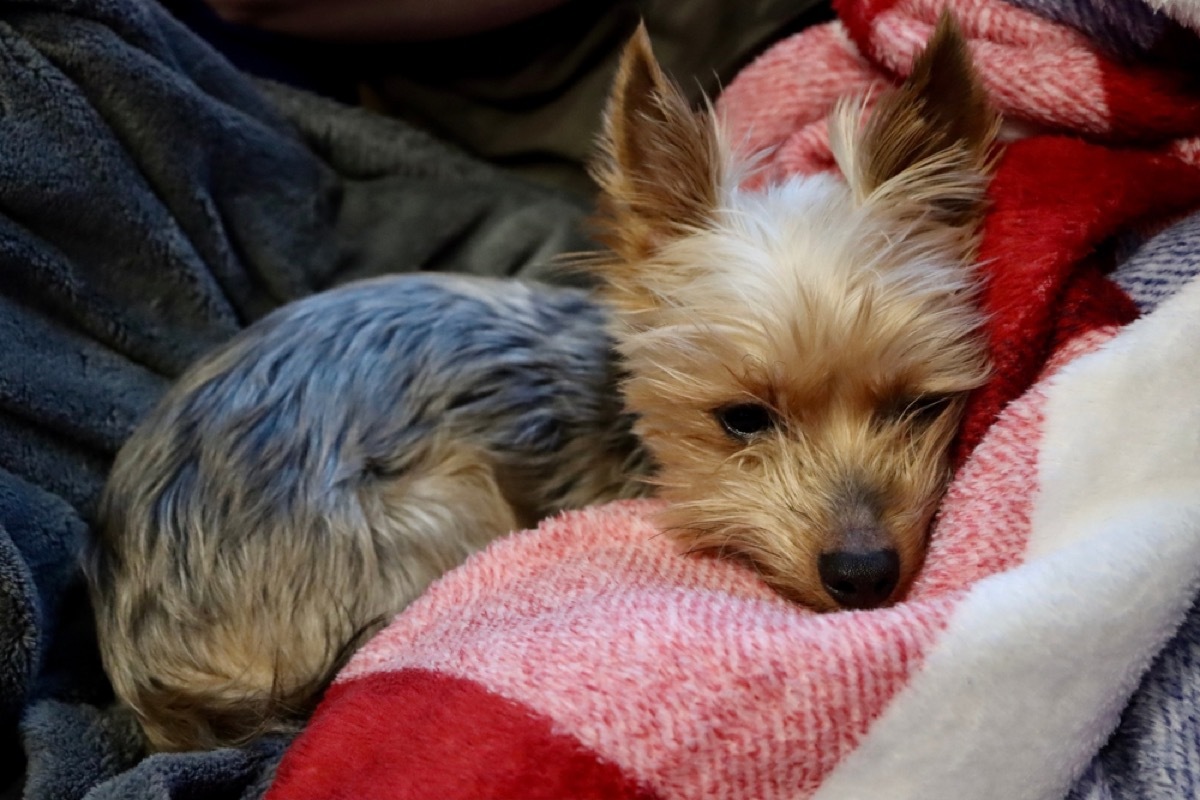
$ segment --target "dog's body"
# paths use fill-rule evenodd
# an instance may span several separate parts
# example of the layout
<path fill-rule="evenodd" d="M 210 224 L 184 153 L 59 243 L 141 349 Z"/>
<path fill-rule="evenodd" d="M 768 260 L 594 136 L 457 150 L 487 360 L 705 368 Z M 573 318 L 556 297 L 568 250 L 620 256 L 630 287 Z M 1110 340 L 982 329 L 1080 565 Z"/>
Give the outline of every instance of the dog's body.
<path fill-rule="evenodd" d="M 694 113 L 657 66 L 643 30 L 627 48 L 614 90 L 599 167 L 601 237 L 611 253 L 589 261 L 612 319 L 584 292 L 460 278 L 407 277 L 347 287 L 282 309 L 191 370 L 120 452 L 102 506 L 104 532 L 89 561 L 103 655 L 119 697 L 137 711 L 154 747 L 176 749 L 233 743 L 300 720 L 347 648 L 414 598 L 430 581 L 497 536 L 557 510 L 640 493 L 647 477 L 669 502 L 661 524 L 687 548 L 743 557 L 784 595 L 819 609 L 882 606 L 902 592 L 921 564 L 929 522 L 948 478 L 948 450 L 967 394 L 988 374 L 971 266 L 997 124 L 972 71 L 963 41 L 947 17 L 903 87 L 880 98 L 865 123 L 862 105 L 844 104 L 832 117 L 832 140 L 843 176 L 798 177 L 753 193 L 740 189 L 741 168 L 710 113 Z"/>
<path fill-rule="evenodd" d="M 602 311 L 584 292 L 516 282 L 445 276 L 401 276 L 352 284 L 282 308 L 188 371 L 121 450 L 102 502 L 103 531 L 90 566 L 104 661 L 119 696 L 136 710 L 155 748 L 184 749 L 236 742 L 302 717 L 345 648 L 404 607 L 432 581 L 490 540 L 559 510 L 631 495 L 639 488 L 636 446 L 613 388 L 615 367 Z"/>

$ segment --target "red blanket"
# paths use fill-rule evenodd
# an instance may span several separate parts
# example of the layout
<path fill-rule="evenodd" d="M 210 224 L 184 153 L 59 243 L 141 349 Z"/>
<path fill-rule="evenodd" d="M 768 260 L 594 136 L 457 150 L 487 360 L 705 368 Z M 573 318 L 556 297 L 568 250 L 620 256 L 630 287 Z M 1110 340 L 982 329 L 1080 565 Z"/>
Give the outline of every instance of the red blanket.
<path fill-rule="evenodd" d="M 996 0 L 962 0 L 956 7 L 990 91 L 1009 118 L 1037 133 L 1010 144 L 999 161 L 981 253 L 995 376 L 973 399 L 958 449 L 961 465 L 937 522 L 926 566 L 905 601 L 886 610 L 818 615 L 783 602 L 736 563 L 679 555 L 647 522 L 652 503 L 619 504 L 562 517 L 498 543 L 446 577 L 353 659 L 280 767 L 271 800 L 307 798 L 801 798 L 1060 797 L 1104 741 L 1141 674 L 1190 605 L 1200 559 L 1200 459 L 1185 432 L 1197 430 L 1200 290 L 1132 325 L 1137 309 L 1105 275 L 1117 257 L 1109 243 L 1123 231 L 1154 227 L 1200 205 L 1200 171 L 1193 167 L 1200 103 L 1175 71 L 1108 62 L 1079 34 Z M 745 71 L 720 100 L 730 131 L 744 147 L 772 150 L 760 180 L 830 168 L 823 118 L 837 97 L 901 77 L 943 3 L 863 1 L 839 4 L 842 20 L 784 41 Z M 1157 417 L 1135 413 L 1152 401 Z"/>

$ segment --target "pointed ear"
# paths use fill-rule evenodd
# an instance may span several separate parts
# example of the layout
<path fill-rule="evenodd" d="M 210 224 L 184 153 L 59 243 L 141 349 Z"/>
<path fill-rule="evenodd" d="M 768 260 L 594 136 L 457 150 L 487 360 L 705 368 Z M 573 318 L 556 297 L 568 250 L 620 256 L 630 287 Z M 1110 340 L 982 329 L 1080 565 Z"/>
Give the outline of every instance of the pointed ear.
<path fill-rule="evenodd" d="M 916 58 L 909 78 L 898 88 L 881 95 L 865 125 L 863 101 L 839 104 L 829 123 L 835 157 L 860 203 L 890 203 L 950 227 L 973 228 L 984 214 L 986 189 L 991 170 L 991 148 L 999 128 L 999 117 L 990 104 L 970 58 L 966 41 L 952 13 L 944 11 L 926 48 Z"/>
<path fill-rule="evenodd" d="M 609 100 L 601 138 L 601 155 L 591 170 L 600 187 L 599 212 L 596 221 L 600 240 L 626 263 L 644 259 L 667 242 L 704 225 L 716 208 L 722 167 L 721 149 L 711 115 L 693 112 L 682 92 L 664 73 L 655 58 L 643 23 L 624 49 Z"/>

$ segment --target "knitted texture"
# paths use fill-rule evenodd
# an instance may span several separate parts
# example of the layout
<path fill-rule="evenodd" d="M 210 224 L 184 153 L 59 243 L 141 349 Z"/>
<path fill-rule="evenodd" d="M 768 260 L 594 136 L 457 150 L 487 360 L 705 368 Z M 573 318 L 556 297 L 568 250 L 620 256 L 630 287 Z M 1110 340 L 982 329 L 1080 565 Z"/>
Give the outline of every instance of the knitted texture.
<path fill-rule="evenodd" d="M 541 798 L 1056 797 L 1086 767 L 1153 654 L 1179 622 L 1200 564 L 1200 469 L 1194 463 L 1167 497 L 1151 503 L 1145 485 L 1113 496 L 1098 520 L 1093 496 L 1078 497 L 1073 467 L 1057 478 L 1042 460 L 1047 438 L 1062 451 L 1096 430 L 1095 419 L 1075 420 L 1096 396 L 1127 385 L 1129 366 L 1155 362 L 1137 383 L 1147 389 L 1176 379 L 1173 361 L 1200 356 L 1200 291 L 1191 291 L 1189 307 L 1164 322 L 1155 314 L 1113 339 L 1113 326 L 1098 327 L 1059 350 L 1039 382 L 1003 411 L 960 474 L 945 504 L 925 569 L 905 603 L 880 611 L 817 615 L 777 599 L 749 571 L 729 561 L 680 556 L 649 522 L 653 501 L 623 503 L 569 514 L 498 543 L 452 573 L 355 656 L 280 766 L 270 798 Z M 1122 484 L 1128 466 L 1194 448 L 1122 428 L 1125 406 L 1105 406 L 1106 447 L 1121 447 L 1124 465 L 1112 457 L 1092 459 L 1087 483 Z M 1200 420 L 1186 392 L 1200 389 L 1194 378 L 1156 412 L 1178 425 Z M 1160 353 L 1166 334 L 1190 316 L 1193 328 Z M 1114 613 L 1127 597 L 1137 598 L 1139 615 Z M 1155 574 L 1154 598 L 1135 592 Z M 1070 582 L 1075 569 L 1085 569 L 1088 581 Z"/>
<path fill-rule="evenodd" d="M 770 181 L 786 175 L 833 168 L 825 119 L 835 100 L 846 93 L 871 93 L 906 76 L 913 58 L 928 39 L 943 7 L 949 5 L 956 13 L 989 96 L 1006 117 L 1009 134 L 1059 132 L 1082 136 L 1100 144 L 1135 144 L 1195 161 L 1200 118 L 1200 96 L 1190 71 L 1165 64 L 1123 61 L 1111 56 L 1082 32 L 1001 0 L 848 0 L 836 4 L 842 21 L 814 27 L 775 46 L 736 77 L 719 101 L 734 142 L 747 152 L 771 151 L 757 180 Z"/>
<path fill-rule="evenodd" d="M 1067 2 L 1060 0 L 1006 0 L 1011 4 L 1030 11 L 1083 32 L 1091 42 L 1119 61 L 1131 61 L 1165 56 L 1173 40 L 1178 40 L 1183 34 L 1180 23 L 1141 0 L 1074 0 Z"/>
<path fill-rule="evenodd" d="M 1121 265 L 1114 275 L 1116 281 L 1144 312 L 1152 309 L 1175 292 L 1178 287 L 1200 272 L 1200 248 L 1196 247 L 1200 239 L 1200 216 L 1193 215 L 1177 222 L 1142 244 Z"/>
<path fill-rule="evenodd" d="M 997 102 L 1043 132 L 1008 145 L 999 160 L 980 254 L 995 376 L 971 401 L 958 453 L 961 464 L 936 522 L 926 565 L 908 595 L 892 609 L 819 615 L 786 603 L 735 562 L 680 555 L 650 522 L 656 501 L 622 503 L 565 515 L 499 542 L 444 578 L 353 658 L 282 762 L 270 798 L 313 798 L 864 798 L 1055 798 L 1137 796 L 1164 770 L 1194 784 L 1200 767 L 1186 743 L 1197 727 L 1179 702 L 1200 686 L 1188 613 L 1200 572 L 1200 442 L 1182 432 L 1200 430 L 1200 283 L 1194 281 L 1200 246 L 1194 220 L 1173 221 L 1200 205 L 1200 176 L 1178 143 L 1200 131 L 1195 102 L 1169 70 L 1117 68 L 1081 33 L 1003 2 L 955 3 Z M 844 22 L 808 30 L 766 52 L 732 84 L 719 106 L 738 142 L 753 149 L 772 148 L 758 181 L 831 168 L 823 117 L 837 96 L 894 81 L 931 28 L 941 2 L 847 2 L 838 6 Z M 1112 76 L 1157 109 L 1138 119 L 1110 100 Z M 1081 131 L 1087 140 L 1045 131 Z"/>

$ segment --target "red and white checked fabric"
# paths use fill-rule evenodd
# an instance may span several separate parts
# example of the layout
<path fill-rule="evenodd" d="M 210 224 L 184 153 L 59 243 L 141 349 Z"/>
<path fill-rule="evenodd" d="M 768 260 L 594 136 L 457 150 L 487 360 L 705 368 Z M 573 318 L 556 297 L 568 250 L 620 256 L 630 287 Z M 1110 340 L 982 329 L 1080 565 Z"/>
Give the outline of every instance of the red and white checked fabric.
<path fill-rule="evenodd" d="M 837 22 L 813 27 L 774 46 L 739 74 L 722 95 L 719 103 L 733 142 L 748 154 L 772 149 L 757 180 L 770 181 L 791 175 L 835 168 L 829 150 L 826 117 L 834 102 L 845 94 L 868 94 L 905 77 L 915 56 L 927 41 L 943 8 L 952 7 L 969 43 L 970 51 L 986 88 L 1013 132 L 1067 133 L 1105 144 L 1131 145 L 1168 152 L 1195 164 L 1200 130 L 1200 98 L 1192 75 L 1183 69 L 1116 62 L 1080 32 L 999 0 L 839 0 Z"/>
<path fill-rule="evenodd" d="M 1037 59 L 1003 79 L 1036 87 L 1025 106 L 1089 133 L 1089 140 L 1042 134 L 1010 144 L 999 161 L 982 249 L 995 376 L 971 401 L 958 452 L 960 466 L 937 520 L 926 565 L 908 597 L 891 609 L 819 615 L 782 601 L 737 563 L 680 555 L 648 522 L 655 501 L 621 503 L 565 515 L 496 543 L 447 576 L 353 657 L 279 767 L 269 799 L 361 798 L 441 800 L 874 798 L 935 800 L 1060 798 L 1110 734 L 1139 677 L 1184 616 L 1200 579 L 1200 287 L 1194 282 L 1143 319 L 1103 272 L 1102 244 L 1121 231 L 1200 207 L 1200 172 L 1172 157 L 1163 141 L 1140 148 L 1106 148 L 1094 134 L 1105 118 L 1094 87 L 1081 87 L 1074 111 L 1058 113 Z M 932 3 L 842 3 L 845 25 L 813 29 L 770 51 L 733 84 L 722 105 L 732 130 L 758 146 L 775 145 L 774 176 L 822 169 L 830 163 L 815 122 L 841 92 L 891 78 L 878 64 L 902 64 L 936 14 Z M 1025 14 L 1014 27 L 1002 2 L 956 3 L 972 36 L 1049 36 L 1064 57 L 1087 43 Z M 843 30 L 874 47 L 857 56 Z"/>
<path fill-rule="evenodd" d="M 1200 430 L 1195 369 L 1179 384 L 1179 365 L 1200 359 L 1200 285 L 1113 338 L 1113 327 L 1096 328 L 1060 350 L 1041 381 L 1006 408 L 964 467 L 944 507 L 926 568 L 908 600 L 889 610 L 817 615 L 778 600 L 748 571 L 726 561 L 680 557 L 647 521 L 653 502 L 629 502 L 565 515 L 494 545 L 443 580 L 354 657 L 281 765 L 269 798 L 503 799 L 598 798 L 1044 798 L 1059 797 L 1102 742 L 1141 672 L 1186 610 L 1200 567 L 1200 469 L 1195 437 L 1178 437 L 1178 430 Z M 1141 413 L 1147 396 L 1156 400 L 1157 423 L 1123 426 L 1123 415 Z M 1131 402 L 1109 402 L 1131 386 L 1139 396 Z M 1081 437 L 1091 452 L 1075 452 Z"/>

